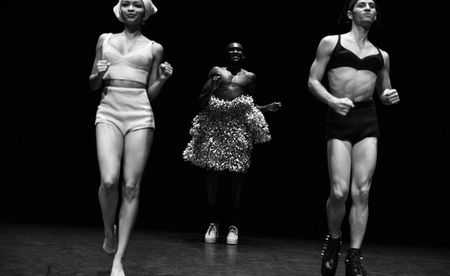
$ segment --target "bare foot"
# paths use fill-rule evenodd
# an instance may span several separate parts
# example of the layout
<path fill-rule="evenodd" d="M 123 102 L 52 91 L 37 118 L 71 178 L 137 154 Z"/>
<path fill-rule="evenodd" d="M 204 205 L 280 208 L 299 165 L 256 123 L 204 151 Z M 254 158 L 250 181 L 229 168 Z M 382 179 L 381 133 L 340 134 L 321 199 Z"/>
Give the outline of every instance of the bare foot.
<path fill-rule="evenodd" d="M 112 267 L 110 276 L 125 276 L 125 275 L 122 264 L 121 260 L 114 259 Z"/>
<path fill-rule="evenodd" d="M 114 229 L 112 235 L 111 234 L 107 235 L 105 232 L 104 244 L 103 242 L 102 248 L 105 253 L 111 255 L 115 253 L 117 249 L 117 229 L 116 225 L 114 225 Z"/>

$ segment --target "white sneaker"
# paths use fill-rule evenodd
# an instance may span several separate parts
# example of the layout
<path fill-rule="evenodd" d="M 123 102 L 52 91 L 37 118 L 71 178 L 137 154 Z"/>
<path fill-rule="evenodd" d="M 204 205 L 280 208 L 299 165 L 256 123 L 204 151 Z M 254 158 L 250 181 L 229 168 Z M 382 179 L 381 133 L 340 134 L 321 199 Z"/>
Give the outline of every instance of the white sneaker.
<path fill-rule="evenodd" d="M 205 235 L 205 242 L 208 243 L 215 243 L 219 235 L 218 227 L 219 226 L 214 223 L 210 223 L 210 224 Z"/>
<path fill-rule="evenodd" d="M 231 244 L 235 245 L 238 244 L 238 228 L 232 225 L 229 228 L 229 230 L 226 241 L 227 244 Z"/>

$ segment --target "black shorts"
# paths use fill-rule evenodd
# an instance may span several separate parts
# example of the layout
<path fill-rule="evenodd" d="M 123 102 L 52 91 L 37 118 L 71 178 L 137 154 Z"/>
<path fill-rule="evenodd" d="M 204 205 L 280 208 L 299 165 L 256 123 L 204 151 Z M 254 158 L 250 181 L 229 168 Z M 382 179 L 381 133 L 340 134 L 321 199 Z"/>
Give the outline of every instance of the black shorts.
<path fill-rule="evenodd" d="M 333 109 L 329 108 L 327 116 L 325 133 L 326 141 L 333 139 L 337 139 L 350 142 L 354 144 L 362 140 L 367 137 L 380 137 L 378 121 L 375 104 L 373 100 L 368 101 L 354 102 L 355 107 L 350 109 L 350 110 L 345 117 L 335 112 Z"/>

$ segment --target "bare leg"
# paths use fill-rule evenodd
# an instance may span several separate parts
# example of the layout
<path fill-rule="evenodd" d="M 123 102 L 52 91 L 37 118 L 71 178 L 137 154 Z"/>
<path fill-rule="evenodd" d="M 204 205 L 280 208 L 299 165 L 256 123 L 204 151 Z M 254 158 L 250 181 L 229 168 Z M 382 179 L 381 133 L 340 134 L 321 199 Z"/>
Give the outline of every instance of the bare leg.
<path fill-rule="evenodd" d="M 104 226 L 105 237 L 110 240 L 113 236 L 113 228 L 115 221 L 116 212 L 118 201 L 118 184 L 120 173 L 120 165 L 122 156 L 123 144 L 123 137 L 119 130 L 114 126 L 104 123 L 99 123 L 96 127 L 97 153 L 99 165 L 101 181 L 98 192 L 98 196 L 101 209 Z"/>
<path fill-rule="evenodd" d="M 131 231 L 134 225 L 138 210 L 140 185 L 150 151 L 154 133 L 153 129 L 141 129 L 129 133 L 125 136 L 123 168 L 124 181 L 122 193 L 123 198 L 119 216 L 119 239 L 117 251 L 114 258 L 111 276 L 120 276 L 125 275 L 123 270 L 122 259 L 126 251 Z"/>
<path fill-rule="evenodd" d="M 330 181 L 330 195 L 326 204 L 328 227 L 330 236 L 335 239 L 340 237 L 340 230 L 342 222 L 346 212 L 345 205 L 349 189 L 349 185 L 351 170 L 351 145 L 349 142 L 333 139 L 328 141 L 327 145 L 328 159 L 328 165 Z"/>
<path fill-rule="evenodd" d="M 373 174 L 375 170 L 377 157 L 377 138 L 371 137 L 363 140 L 354 145 L 352 152 L 352 171 L 353 169 L 351 194 L 353 203 L 350 212 L 349 220 L 350 224 L 350 247 L 358 249 L 360 248 L 363 240 L 366 229 L 369 211 L 368 203 L 369 201 L 369 193 Z"/>

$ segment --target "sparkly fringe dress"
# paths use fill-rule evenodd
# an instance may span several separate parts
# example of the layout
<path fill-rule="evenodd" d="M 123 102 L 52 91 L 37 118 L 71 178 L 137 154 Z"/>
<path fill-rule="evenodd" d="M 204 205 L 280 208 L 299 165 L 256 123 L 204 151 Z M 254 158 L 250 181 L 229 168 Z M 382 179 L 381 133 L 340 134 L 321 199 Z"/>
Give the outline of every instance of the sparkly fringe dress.
<path fill-rule="evenodd" d="M 219 171 L 246 172 L 250 166 L 250 159 L 254 144 L 266 142 L 271 140 L 269 129 L 263 114 L 255 105 L 251 96 L 243 95 L 230 101 L 223 100 L 216 97 L 212 96 L 206 107 L 193 119 L 192 126 L 190 132 L 192 138 L 183 152 L 183 156 L 184 160 L 203 168 Z"/>

